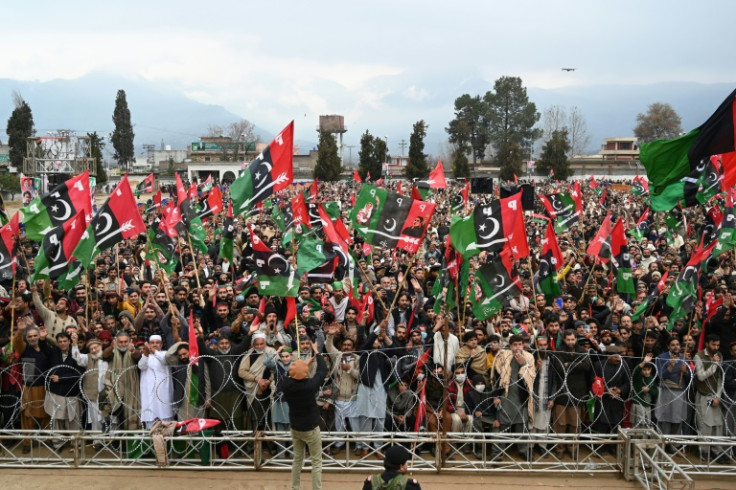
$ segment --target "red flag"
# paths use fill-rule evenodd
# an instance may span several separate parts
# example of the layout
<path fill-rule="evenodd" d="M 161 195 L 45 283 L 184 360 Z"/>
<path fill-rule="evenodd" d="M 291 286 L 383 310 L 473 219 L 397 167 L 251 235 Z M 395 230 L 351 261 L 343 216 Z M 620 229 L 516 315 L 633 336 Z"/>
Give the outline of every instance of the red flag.
<path fill-rule="evenodd" d="M 468 179 L 464 188 L 461 192 L 463 198 L 466 203 L 467 203 L 469 199 L 470 187 L 470 182 Z"/>
<path fill-rule="evenodd" d="M 362 183 L 362 179 L 361 179 L 358 171 L 356 170 L 354 170 L 353 174 L 353 178 L 354 182 L 361 183 Z"/>
<path fill-rule="evenodd" d="M 195 365 L 198 363 L 199 353 L 197 338 L 194 327 L 193 310 L 190 310 L 189 321 L 189 334 L 188 338 L 189 342 L 189 365 Z"/>
<path fill-rule="evenodd" d="M 320 203 L 318 203 L 317 207 L 323 229 L 325 233 L 326 241 L 333 245 L 333 251 L 340 253 L 341 251 L 341 262 L 343 266 L 348 266 L 349 247 L 347 241 L 350 237 L 341 219 L 338 218 L 333 225 L 331 218 Z M 341 230 L 338 231 L 336 224 L 339 223 Z"/>
<path fill-rule="evenodd" d="M 175 227 L 181 222 L 181 213 L 179 209 L 172 199 L 163 210 L 161 222 L 159 226 L 169 238 L 173 238 L 179 235 Z"/>
<path fill-rule="evenodd" d="M 663 290 L 665 286 L 669 274 L 669 270 L 667 270 L 662 276 L 660 280 L 657 285 L 658 292 L 661 293 Z"/>
<path fill-rule="evenodd" d="M 161 207 L 162 193 L 161 189 L 159 189 L 153 197 L 154 208 L 155 207 L 159 208 Z"/>
<path fill-rule="evenodd" d="M 422 197 L 419 192 L 416 186 L 412 186 L 412 190 L 411 195 L 412 199 L 418 200 L 422 201 Z"/>
<path fill-rule="evenodd" d="M 305 202 L 303 193 L 299 192 L 294 198 L 291 202 L 292 210 L 292 221 L 294 225 L 304 224 L 308 228 L 312 227 L 310 218 L 307 207 Z"/>
<path fill-rule="evenodd" d="M 17 261 L 16 250 L 17 252 L 17 239 L 19 236 L 19 215 L 17 211 L 8 223 L 0 228 L 0 260 L 0 270 L 4 269 L 10 265 L 12 274 L 3 273 L 2 276 L 9 278 L 16 273 Z M 84 217 L 84 209 L 79 211 Z"/>
<path fill-rule="evenodd" d="M 317 200 L 318 196 L 318 181 L 315 179 L 310 186 L 309 193 L 310 200 L 315 201 Z"/>
<path fill-rule="evenodd" d="M 383 178 L 379 178 L 376 182 L 376 186 L 381 187 L 383 186 Z"/>
<path fill-rule="evenodd" d="M 571 196 L 575 202 L 576 214 L 580 217 L 582 217 L 583 213 L 582 191 L 581 190 L 580 182 L 576 180 L 573 185 L 573 191 L 571 192 Z"/>
<path fill-rule="evenodd" d="M 586 251 L 587 254 L 596 257 L 605 262 L 609 261 L 611 254 L 611 229 L 612 231 L 611 217 L 610 213 L 608 213 L 594 239 L 590 242 Z"/>
<path fill-rule="evenodd" d="M 265 314 L 266 304 L 266 295 L 262 296 L 259 305 L 258 310 L 262 315 Z M 257 326 L 261 321 L 260 317 L 256 314 L 252 323 L 252 326 Z"/>
<path fill-rule="evenodd" d="M 400 181 L 398 181 L 396 189 L 397 193 L 402 194 L 403 196 L 402 186 L 402 182 Z"/>
<path fill-rule="evenodd" d="M 295 297 L 286 297 L 287 310 L 284 322 L 284 327 L 288 329 L 288 326 L 296 317 L 297 312 L 296 309 Z"/>
<path fill-rule="evenodd" d="M 462 255 L 457 252 L 452 246 L 450 234 L 447 234 L 445 241 L 445 258 L 446 268 L 452 280 L 456 281 L 459 275 L 460 267 L 463 261 Z"/>
<path fill-rule="evenodd" d="M 207 215 L 212 214 L 217 214 L 221 212 L 224 208 L 223 203 L 221 192 L 218 187 L 213 187 L 209 193 L 206 199 L 207 203 L 208 211 Z"/>
<path fill-rule="evenodd" d="M 504 228 L 506 228 L 505 224 L 509 216 L 513 213 L 513 225 L 511 233 L 507 233 L 508 242 L 507 244 L 514 260 L 518 260 L 529 256 L 530 252 L 528 244 L 526 227 L 524 221 L 523 208 L 521 202 L 521 191 L 511 196 L 500 200 L 505 203 L 503 216 Z M 509 210 L 508 214 L 505 210 L 507 206 Z"/>
<path fill-rule="evenodd" d="M 443 166 L 440 159 L 437 164 L 433 171 L 430 173 L 428 182 L 431 189 L 444 189 L 447 187 L 446 182 Z"/>
<path fill-rule="evenodd" d="M 371 255 L 372 251 L 372 245 L 367 242 L 363 242 L 362 251 L 365 257 L 366 256 L 367 257 Z"/>
<path fill-rule="evenodd" d="M 514 172 L 514 182 L 517 186 L 518 184 L 518 177 Z"/>
<path fill-rule="evenodd" d="M 368 311 L 369 315 L 366 321 L 366 325 L 368 325 L 373 321 L 374 313 L 374 301 L 371 291 L 363 295 L 362 301 L 358 309 L 358 321 L 362 321 L 364 311 Z"/>

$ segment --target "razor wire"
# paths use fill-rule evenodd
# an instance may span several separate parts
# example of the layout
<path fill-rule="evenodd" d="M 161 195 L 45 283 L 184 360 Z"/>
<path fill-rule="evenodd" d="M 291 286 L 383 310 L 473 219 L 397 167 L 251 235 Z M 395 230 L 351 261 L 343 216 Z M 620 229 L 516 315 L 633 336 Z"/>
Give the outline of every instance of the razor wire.
<path fill-rule="evenodd" d="M 459 384 L 429 357 L 425 362 L 420 354 L 382 346 L 367 350 L 322 354 L 330 372 L 315 402 L 321 402 L 320 427 L 327 433 L 342 429 L 359 433 L 366 427 L 374 433 L 435 433 L 439 438 L 449 433 L 502 434 L 523 433 L 530 437 L 561 433 L 562 421 L 568 434 L 613 434 L 620 428 L 651 428 L 671 437 L 692 437 L 706 441 L 717 433 L 701 434 L 703 411 L 710 410 L 708 423 L 722 426 L 722 435 L 734 437 L 736 426 L 736 360 L 722 361 L 717 366 L 714 379 L 718 379 L 712 399 L 697 394 L 698 373 L 692 360 L 677 360 L 682 367 L 682 385 L 675 387 L 663 381 L 662 371 L 670 360 L 654 358 L 649 365 L 652 373 L 643 384 L 634 380 L 641 376 L 641 358 L 578 352 L 527 351 L 535 363 L 513 368 L 494 363 L 481 375 L 486 391 L 478 392 L 470 379 Z M 43 373 L 44 399 L 27 400 L 19 364 L 4 365 L 0 371 L 3 382 L 0 403 L 3 429 L 57 430 L 60 413 L 76 402 L 81 406 L 76 421 L 81 429 L 91 430 L 90 406 L 99 406 L 102 434 L 125 428 L 121 420 L 125 410 L 136 418 L 132 428 L 140 428 L 147 400 L 169 408 L 174 419 L 205 417 L 223 421 L 222 430 L 247 431 L 277 431 L 272 419 L 273 402 L 280 400 L 274 369 L 264 368 L 258 375 L 270 380 L 269 386 L 260 392 L 249 389 L 238 373 L 246 358 L 255 354 L 252 350 L 239 357 L 221 353 L 199 357 L 197 365 L 189 367 L 185 363 L 166 367 L 164 378 L 156 374 L 146 393 L 125 384 L 131 379 L 140 383 L 139 369 L 134 363 L 118 373 L 106 372 L 106 389 L 93 400 L 85 387 L 90 380 L 98 384 L 98 368 L 80 369 L 80 376 L 75 381 L 80 395 L 49 397 L 53 377 L 62 366 L 56 366 Z M 649 416 L 635 418 L 636 406 L 642 406 L 642 385 L 657 388 L 660 394 L 642 409 Z M 683 416 L 675 434 L 662 431 L 662 414 Z M 497 444 L 485 459 L 506 454 L 515 443 L 521 455 L 532 449 L 510 441 L 506 446 Z M 340 373 L 341 356 L 350 356 L 357 365 L 357 375 Z M 206 372 L 218 369 L 224 375 L 218 386 L 211 385 Z M 451 410 L 462 390 L 466 418 Z M 192 372 L 202 378 L 196 393 L 192 395 Z M 28 415 L 42 403 L 47 417 Z M 595 393 L 591 381 L 599 377 L 603 391 Z M 369 444 L 358 443 L 356 449 L 375 451 Z M 339 376 L 351 376 L 353 382 L 340 384 Z M 377 371 L 389 374 L 378 382 Z M 472 357 L 462 366 L 467 370 L 473 363 Z M 350 393 L 339 393 L 343 386 L 350 386 Z M 713 407 L 716 392 L 719 396 L 718 407 Z M 371 406 L 378 399 L 384 406 Z M 520 424 L 503 423 L 520 419 Z M 184 370 L 176 375 L 171 369 Z M 534 425 L 539 416 L 543 423 Z"/>

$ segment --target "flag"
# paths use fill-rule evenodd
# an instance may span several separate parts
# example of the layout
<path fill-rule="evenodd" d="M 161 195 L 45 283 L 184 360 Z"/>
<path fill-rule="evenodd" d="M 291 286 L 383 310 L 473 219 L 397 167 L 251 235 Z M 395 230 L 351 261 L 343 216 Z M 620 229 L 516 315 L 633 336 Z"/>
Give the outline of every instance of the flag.
<path fill-rule="evenodd" d="M 671 288 L 666 300 L 666 304 L 674 310 L 671 317 L 680 318 L 691 312 L 697 299 L 697 286 L 702 263 L 709 258 L 715 243 L 707 247 L 698 246 L 693 252 L 690 259 L 684 268 L 677 277 Z"/>
<path fill-rule="evenodd" d="M 193 247 L 201 252 L 206 254 L 208 251 L 208 246 L 204 242 L 206 236 L 206 232 L 202 223 L 201 219 L 199 217 L 195 217 L 195 218 L 191 220 L 187 233 Z"/>
<path fill-rule="evenodd" d="M 283 189 L 293 182 L 293 139 L 294 125 L 293 120 L 262 152 L 241 174 L 233 183 L 230 188 L 235 216 L 247 211 L 252 207 L 274 193 Z"/>
<path fill-rule="evenodd" d="M 543 292 L 549 303 L 561 294 L 561 290 L 558 279 L 558 270 L 563 264 L 564 259 L 559 248 L 554 231 L 553 223 L 548 222 L 545 237 L 542 241 L 542 248 L 539 259 L 539 288 Z"/>
<path fill-rule="evenodd" d="M 199 218 L 203 220 L 212 215 L 220 213 L 223 209 L 223 202 L 221 193 L 218 187 L 214 187 L 207 195 L 207 196 L 200 201 L 200 208 L 197 214 Z"/>
<path fill-rule="evenodd" d="M 508 303 L 521 289 L 521 282 L 518 276 L 511 276 L 511 262 L 510 253 L 502 253 L 493 260 L 482 265 L 476 272 L 475 280 L 480 288 L 480 295 L 475 287 L 471 299 L 473 314 L 481 321 L 488 318 L 505 307 Z"/>
<path fill-rule="evenodd" d="M 299 242 L 299 247 L 296 254 L 297 264 L 297 274 L 300 278 L 304 274 L 312 271 L 320 267 L 327 262 L 334 259 L 334 255 L 328 252 L 328 247 L 321 239 L 317 238 L 310 234 L 301 238 Z"/>
<path fill-rule="evenodd" d="M 644 196 L 648 195 L 649 191 L 649 186 L 647 180 L 641 176 L 637 176 L 633 178 L 634 184 L 631 191 L 633 195 Z"/>
<path fill-rule="evenodd" d="M 137 199 L 142 193 L 152 193 L 154 188 L 154 175 L 155 174 L 151 173 L 141 182 L 137 185 L 134 194 Z"/>
<path fill-rule="evenodd" d="M 634 311 L 632 314 L 631 320 L 633 321 L 637 321 L 643 315 L 644 315 L 647 310 L 649 306 L 650 300 L 650 298 L 646 298 Z"/>
<path fill-rule="evenodd" d="M 199 351 L 196 332 L 194 328 L 193 309 L 190 309 L 189 321 L 188 322 L 189 333 L 188 337 L 189 349 L 189 366 L 198 364 L 199 355 Z"/>
<path fill-rule="evenodd" d="M 616 261 L 617 275 L 617 284 L 616 282 L 617 291 L 630 294 L 635 294 L 636 292 L 633 278 L 631 262 L 628 245 L 626 239 L 622 218 L 619 218 L 613 228 L 611 234 L 611 252 Z"/>
<path fill-rule="evenodd" d="M 79 243 L 72 254 L 86 267 L 93 263 L 93 259 L 103 250 L 110 248 L 124 239 L 133 238 L 147 230 L 138 210 L 133 193 L 126 174 L 115 188 L 85 231 Z"/>
<path fill-rule="evenodd" d="M 4 200 L 1 194 L 0 195 L 0 226 L 3 226 L 10 222 L 5 206 Z"/>
<path fill-rule="evenodd" d="M 399 248 L 410 253 L 416 253 L 421 244 L 437 204 L 413 199 L 385 189 L 380 189 L 370 185 L 363 185 L 351 214 L 351 220 L 354 226 L 367 242 L 375 246 L 391 249 Z"/>
<path fill-rule="evenodd" d="M 349 266 L 349 246 L 350 236 L 341 219 L 337 219 L 334 224 L 321 204 L 318 204 L 318 211 L 320 215 L 322 226 L 325 233 L 327 247 L 331 254 L 339 259 L 340 264 L 344 267 Z"/>
<path fill-rule="evenodd" d="M 27 206 L 21 209 L 27 237 L 31 240 L 40 242 L 45 234 L 53 228 L 62 225 L 82 210 L 85 214 L 85 219 L 88 224 L 92 217 L 91 195 L 89 185 L 89 170 L 70 179 L 56 187 L 49 193 L 43 196 L 37 197 Z"/>
<path fill-rule="evenodd" d="M 220 256 L 226 259 L 231 264 L 233 263 L 234 227 L 234 218 L 231 200 L 228 204 L 227 214 L 223 224 L 223 234 L 220 243 Z"/>
<path fill-rule="evenodd" d="M 256 234 L 252 234 L 252 245 L 256 267 L 259 292 L 264 295 L 283 297 L 296 296 L 299 288 L 299 282 L 296 277 L 296 272 L 286 258 L 268 248 Z"/>
<path fill-rule="evenodd" d="M 718 233 L 718 243 L 714 249 L 714 257 L 718 256 L 725 251 L 736 247 L 736 235 L 734 211 L 734 193 L 736 189 L 730 189 L 726 192 L 725 205 L 723 215 Z"/>
<path fill-rule="evenodd" d="M 213 188 L 213 183 L 212 174 L 208 174 L 208 175 L 206 179 L 202 185 L 202 192 L 207 193 Z"/>
<path fill-rule="evenodd" d="M 646 171 L 650 186 L 651 206 L 653 210 L 670 210 L 679 201 L 686 205 L 693 205 L 697 200 L 689 197 L 696 193 L 702 176 L 712 155 L 727 153 L 736 151 L 735 123 L 736 113 L 733 108 L 736 101 L 736 90 L 734 90 L 702 125 L 683 136 L 668 140 L 658 140 L 642 144 L 640 148 L 640 160 Z"/>
<path fill-rule="evenodd" d="M 16 272 L 17 262 L 17 240 L 19 236 L 19 214 L 16 212 L 6 225 L 0 227 L 0 278 L 7 280 L 12 279 Z"/>
<path fill-rule="evenodd" d="M 286 300 L 287 309 L 284 321 L 284 327 L 288 329 L 290 324 L 296 317 L 297 312 L 296 307 L 296 299 L 293 297 L 287 297 Z"/>
<path fill-rule="evenodd" d="M 445 176 L 443 166 L 441 159 L 439 159 L 436 166 L 430 174 L 428 182 L 430 188 L 435 189 L 445 189 L 447 188 Z"/>
<path fill-rule="evenodd" d="M 644 237 L 649 235 L 653 222 L 653 217 L 651 212 L 649 208 L 646 208 L 637 222 L 636 227 L 628 231 L 631 236 L 635 237 L 638 242 L 641 242 Z"/>
<path fill-rule="evenodd" d="M 559 192 L 559 193 L 548 194 L 539 196 L 549 215 L 554 220 L 555 226 L 556 233 L 562 233 L 568 230 L 570 227 L 578 222 L 581 215 L 580 203 L 575 196 L 574 198 L 571 194 Z"/>
<path fill-rule="evenodd" d="M 152 226 L 148 228 L 148 255 L 152 257 L 155 263 L 170 275 L 176 268 L 178 261 L 176 254 L 176 241 L 167 235 L 165 231 L 160 226 L 160 220 L 157 218 Z"/>
<path fill-rule="evenodd" d="M 58 289 L 71 289 L 77 282 L 80 277 L 74 276 L 67 278 L 67 273 L 71 271 L 69 266 L 73 251 L 79 242 L 86 228 L 84 211 L 80 211 L 77 215 L 60 226 L 54 228 L 45 235 L 34 264 L 35 271 L 30 281 L 34 281 L 47 278 L 58 282 Z"/>
<path fill-rule="evenodd" d="M 524 250 L 528 256 L 528 245 L 526 241 L 526 232 L 520 232 L 523 228 L 523 212 L 521 202 L 521 192 L 512 196 L 495 200 L 484 206 L 476 206 L 471 214 L 463 218 L 454 218 L 450 228 L 450 235 L 453 246 L 467 259 L 483 251 L 492 252 L 500 251 L 508 243 L 523 255 Z"/>
<path fill-rule="evenodd" d="M 603 209 L 607 209 L 608 207 L 608 189 L 605 189 L 601 196 L 599 200 L 599 206 Z"/>
<path fill-rule="evenodd" d="M 362 183 L 362 179 L 360 177 L 358 170 L 354 170 L 353 173 L 353 181 L 358 183 Z"/>
<path fill-rule="evenodd" d="M 593 240 L 589 244 L 585 253 L 594 257 L 598 257 L 601 261 L 606 262 L 611 258 L 611 233 L 612 229 L 610 212 L 608 213 Z"/>
<path fill-rule="evenodd" d="M 162 192 L 160 188 L 155 194 L 153 197 L 153 207 L 156 208 L 161 208 L 162 196 Z"/>

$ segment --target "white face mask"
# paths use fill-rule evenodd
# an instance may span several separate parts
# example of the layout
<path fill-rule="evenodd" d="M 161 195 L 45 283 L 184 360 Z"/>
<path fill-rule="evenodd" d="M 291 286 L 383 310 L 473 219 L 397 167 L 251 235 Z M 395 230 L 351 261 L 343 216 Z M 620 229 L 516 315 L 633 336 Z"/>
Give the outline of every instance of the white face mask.
<path fill-rule="evenodd" d="M 417 380 L 419 381 L 423 380 L 425 376 L 424 373 L 420 373 L 418 374 L 417 375 Z"/>
<path fill-rule="evenodd" d="M 476 391 L 478 391 L 480 393 L 484 392 L 486 386 L 482 384 L 475 386 Z"/>
<path fill-rule="evenodd" d="M 455 376 L 455 379 L 457 383 L 464 383 L 467 378 L 466 374 L 459 374 Z"/>

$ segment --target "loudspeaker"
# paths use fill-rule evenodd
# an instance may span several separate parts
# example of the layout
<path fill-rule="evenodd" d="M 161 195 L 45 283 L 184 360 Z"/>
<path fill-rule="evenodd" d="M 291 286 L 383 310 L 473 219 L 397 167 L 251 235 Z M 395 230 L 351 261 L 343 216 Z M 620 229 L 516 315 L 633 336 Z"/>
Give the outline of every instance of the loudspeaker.
<path fill-rule="evenodd" d="M 471 192 L 475 194 L 493 194 L 493 179 L 489 177 L 479 177 L 477 178 L 471 178 Z"/>

